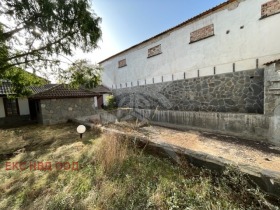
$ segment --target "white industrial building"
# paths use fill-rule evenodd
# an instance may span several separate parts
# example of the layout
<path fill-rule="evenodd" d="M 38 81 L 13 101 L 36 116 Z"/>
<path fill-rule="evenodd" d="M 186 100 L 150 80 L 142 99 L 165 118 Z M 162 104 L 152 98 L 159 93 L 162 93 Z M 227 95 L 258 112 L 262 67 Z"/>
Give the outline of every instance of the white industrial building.
<path fill-rule="evenodd" d="M 229 0 L 151 38 L 129 48 L 100 62 L 100 64 L 104 69 L 102 77 L 103 85 L 115 89 L 181 79 L 198 77 L 216 74 L 221 74 L 234 71 L 241 71 L 263 67 L 263 64 L 272 60 L 280 58 L 280 43 L 279 39 L 280 29 L 280 0 Z"/>

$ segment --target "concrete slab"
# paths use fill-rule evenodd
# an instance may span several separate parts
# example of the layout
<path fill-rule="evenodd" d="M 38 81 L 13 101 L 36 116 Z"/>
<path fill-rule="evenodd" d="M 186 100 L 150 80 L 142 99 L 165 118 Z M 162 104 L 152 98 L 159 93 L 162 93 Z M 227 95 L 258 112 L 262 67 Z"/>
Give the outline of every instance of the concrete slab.
<path fill-rule="evenodd" d="M 247 141 L 243 142 L 235 137 L 225 136 L 207 133 L 203 133 L 191 131 L 186 132 L 173 130 L 155 126 L 149 126 L 142 128 L 136 129 L 133 124 L 130 128 L 128 124 L 119 123 L 119 125 L 113 124 L 101 128 L 103 132 L 107 132 L 125 136 L 130 138 L 139 145 L 144 148 L 168 157 L 177 162 L 183 157 L 190 163 L 197 166 L 217 171 L 222 171 L 228 165 L 236 166 L 239 170 L 248 175 L 253 182 L 257 184 L 260 188 L 269 194 L 276 197 L 280 197 L 280 151 L 276 148 L 264 143 L 257 142 Z M 251 160 L 247 158 L 251 156 Z M 189 141 L 185 138 L 189 138 Z"/>

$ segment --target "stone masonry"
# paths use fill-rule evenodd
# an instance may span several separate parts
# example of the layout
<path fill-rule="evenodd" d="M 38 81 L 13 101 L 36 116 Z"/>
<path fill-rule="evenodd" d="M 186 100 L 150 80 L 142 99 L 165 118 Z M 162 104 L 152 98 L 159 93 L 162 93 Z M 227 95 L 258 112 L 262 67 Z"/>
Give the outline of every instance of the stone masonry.
<path fill-rule="evenodd" d="M 263 113 L 264 93 L 264 73 L 263 69 L 259 69 L 255 70 L 250 70 L 218 75 L 175 81 L 133 87 L 113 90 L 119 106 L 124 107 L 147 109 L 173 110 L 188 111 L 221 112 L 248 113 Z"/>
<path fill-rule="evenodd" d="M 53 124 L 67 122 L 69 119 L 78 117 L 83 116 L 87 116 L 91 115 L 95 113 L 94 104 L 94 99 L 92 98 L 65 98 L 61 99 L 45 99 L 40 101 L 41 107 L 41 115 L 40 117 L 43 124 Z"/>

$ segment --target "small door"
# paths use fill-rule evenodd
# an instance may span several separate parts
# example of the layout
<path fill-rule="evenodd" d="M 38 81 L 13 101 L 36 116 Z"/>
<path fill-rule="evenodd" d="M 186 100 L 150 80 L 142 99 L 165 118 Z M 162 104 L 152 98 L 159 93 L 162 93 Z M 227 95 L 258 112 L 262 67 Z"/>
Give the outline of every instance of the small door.
<path fill-rule="evenodd" d="M 30 100 L 29 98 L 29 102 L 30 116 L 31 120 L 37 120 L 37 115 L 39 111 L 39 101 L 37 100 Z"/>
<path fill-rule="evenodd" d="M 104 105 L 103 104 L 103 95 L 99 96 L 97 96 L 97 101 L 98 109 L 102 109 Z"/>

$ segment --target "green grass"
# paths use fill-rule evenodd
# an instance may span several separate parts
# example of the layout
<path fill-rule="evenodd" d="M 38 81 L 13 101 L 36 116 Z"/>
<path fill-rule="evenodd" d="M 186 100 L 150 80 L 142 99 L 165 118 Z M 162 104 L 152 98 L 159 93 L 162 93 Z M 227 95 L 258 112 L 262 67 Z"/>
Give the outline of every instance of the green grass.
<path fill-rule="evenodd" d="M 266 201 L 264 194 L 253 188 L 240 173 L 229 168 L 221 176 L 216 175 L 209 171 L 190 166 L 187 162 L 180 166 L 174 164 L 170 160 L 149 154 L 139 149 L 127 140 L 111 135 L 101 134 L 97 131 L 87 131 L 83 139 L 79 139 L 75 130 L 76 126 L 69 124 L 55 126 L 33 126 L 4 130 L 0 130 L 0 144 L 5 146 L 4 141 L 10 142 L 9 148 L 0 147 L 1 155 L 2 153 L 0 176 L 0 209 L 107 209 L 188 209 L 278 209 Z M 68 170 L 64 171 L 56 170 L 55 167 L 48 171 L 32 170 L 19 171 L 15 170 L 5 171 L 5 162 L 27 161 L 48 162 L 79 162 L 79 171 Z"/>

